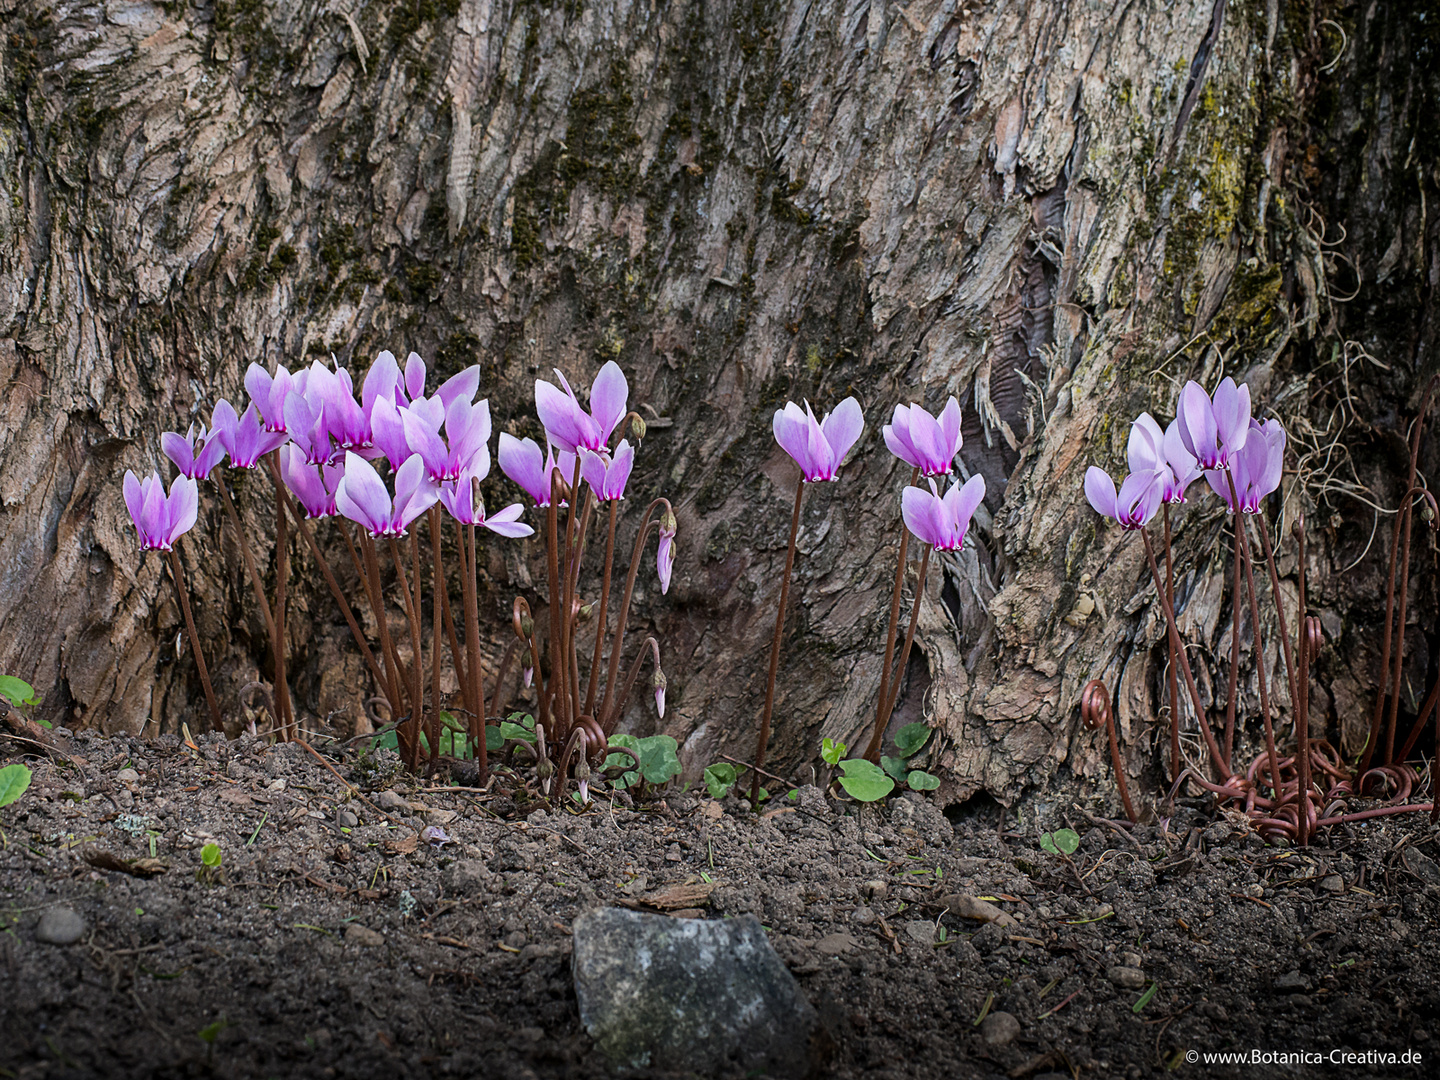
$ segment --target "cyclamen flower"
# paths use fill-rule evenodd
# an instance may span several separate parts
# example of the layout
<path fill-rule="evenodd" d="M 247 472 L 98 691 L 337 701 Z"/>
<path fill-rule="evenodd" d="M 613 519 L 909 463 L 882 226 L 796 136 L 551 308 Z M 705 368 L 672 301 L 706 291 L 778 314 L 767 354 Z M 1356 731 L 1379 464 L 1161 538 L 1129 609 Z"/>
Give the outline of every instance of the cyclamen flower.
<path fill-rule="evenodd" d="M 1279 487 L 1283 469 L 1286 435 L 1278 420 L 1272 419 L 1263 423 L 1252 419 L 1246 443 L 1232 461 L 1230 471 L 1241 513 L 1259 513 L 1262 501 Z M 1223 471 L 1213 470 L 1205 473 L 1206 480 L 1232 514 L 1236 508 L 1232 501 L 1229 481 Z"/>
<path fill-rule="evenodd" d="M 278 365 L 273 377 L 260 365 L 252 362 L 247 369 L 244 384 L 268 431 L 284 433 L 288 430 L 284 408 L 292 388 L 292 375 L 284 365 Z"/>
<path fill-rule="evenodd" d="M 531 526 L 518 521 L 524 509 L 518 502 L 490 516 L 486 516 L 484 505 L 478 494 L 478 482 L 488 471 L 488 460 L 484 473 L 464 473 L 455 481 L 440 486 L 439 499 L 452 517 L 461 523 L 482 526 L 504 537 L 519 538 L 532 535 L 534 531 Z"/>
<path fill-rule="evenodd" d="M 882 427 L 882 436 L 886 445 L 895 456 L 920 470 L 922 476 L 948 475 L 962 444 L 960 406 L 952 394 L 938 420 L 917 404 L 896 406 L 891 424 Z"/>
<path fill-rule="evenodd" d="M 1116 520 L 1124 529 L 1131 530 L 1141 528 L 1158 512 L 1164 491 L 1164 482 L 1161 473 L 1155 470 L 1133 472 L 1123 481 L 1117 496 L 1114 480 L 1100 467 L 1091 466 L 1087 471 L 1084 483 L 1085 494 L 1091 506 L 1102 515 Z"/>
<path fill-rule="evenodd" d="M 1227 377 L 1219 384 L 1212 399 L 1197 382 L 1191 381 L 1183 388 L 1177 408 L 1178 433 L 1184 446 L 1197 460 L 1202 470 L 1229 469 L 1231 460 L 1243 448 L 1250 429 L 1251 405 L 1248 385 L 1237 386 L 1232 378 Z"/>
<path fill-rule="evenodd" d="M 622 499 L 633 466 L 634 450 L 626 440 L 622 440 L 617 447 L 613 456 L 605 453 L 581 449 L 579 454 L 581 462 L 581 475 L 601 502 Z"/>
<path fill-rule="evenodd" d="M 665 700 L 668 681 L 663 671 L 657 667 L 652 680 L 652 686 L 655 697 L 658 716 L 663 719 L 665 712 Z"/>
<path fill-rule="evenodd" d="M 194 478 L 180 475 L 172 483 L 167 497 L 159 473 L 153 473 L 142 483 L 132 471 L 127 470 L 123 482 L 123 492 L 127 507 L 138 532 L 143 550 L 170 551 L 178 538 L 194 526 L 198 513 L 198 484 Z"/>
<path fill-rule="evenodd" d="M 552 474 L 558 467 L 563 481 L 568 484 L 573 477 L 575 455 L 562 452 L 557 457 L 552 446 L 547 443 L 546 451 L 543 455 L 538 444 L 532 439 L 518 439 L 503 431 L 499 437 L 498 460 L 502 473 L 528 493 L 538 508 L 547 508 L 550 504 Z"/>
<path fill-rule="evenodd" d="M 225 449 L 219 439 L 202 424 L 197 432 L 193 423 L 184 437 L 174 432 L 164 432 L 161 436 L 161 447 L 166 456 L 172 461 L 183 476 L 197 480 L 208 479 L 209 474 L 225 457 Z M 202 447 L 197 455 L 195 450 L 197 439 Z"/>
<path fill-rule="evenodd" d="M 662 595 L 666 594 L 670 585 L 675 557 L 674 541 L 677 531 L 677 522 L 672 512 L 666 509 L 659 522 L 659 541 L 657 551 L 657 573 L 661 586 Z"/>
<path fill-rule="evenodd" d="M 584 409 L 562 373 L 555 369 L 563 389 L 538 379 L 535 392 L 537 412 L 550 440 L 564 450 L 574 453 L 581 447 L 594 451 L 605 451 L 612 432 L 626 413 L 628 401 L 628 384 L 618 364 L 611 360 L 603 366 L 591 387 L 589 413 Z"/>
<path fill-rule="evenodd" d="M 393 537 L 403 535 L 410 524 L 440 498 L 439 487 L 426 477 L 424 462 L 417 453 L 403 463 L 394 476 L 395 497 L 392 501 L 388 490 L 376 471 L 365 459 L 351 451 L 345 457 L 345 475 L 336 489 L 336 506 L 339 513 L 363 526 L 375 537 Z"/>
<path fill-rule="evenodd" d="M 287 395 L 284 401 L 283 409 L 285 420 L 282 430 L 288 431 L 291 441 L 301 452 L 305 461 L 317 465 L 327 464 L 333 455 L 330 437 L 323 404 L 315 409 L 301 391 Z"/>
<path fill-rule="evenodd" d="M 284 444 L 290 436 L 281 432 L 269 432 L 261 425 L 254 402 L 250 404 L 242 416 L 237 416 L 233 406 L 223 397 L 215 405 L 212 415 L 213 437 L 218 438 L 229 457 L 233 467 L 253 469 L 266 454 Z"/>
<path fill-rule="evenodd" d="M 279 453 L 281 475 L 287 487 L 305 510 L 307 518 L 316 519 L 333 516 L 337 513 L 335 494 L 344 475 L 344 467 L 339 465 L 326 465 L 318 467 L 307 460 L 305 453 L 292 443 L 281 447 Z"/>
<path fill-rule="evenodd" d="M 352 377 L 345 368 L 333 371 L 317 360 L 308 368 L 304 394 L 313 412 L 318 413 L 323 409 L 328 432 L 341 450 L 365 450 L 373 446 L 369 418 L 354 398 Z"/>
<path fill-rule="evenodd" d="M 1184 447 L 1179 435 L 1178 422 L 1174 422 L 1162 433 L 1158 422 L 1147 412 L 1140 415 L 1132 426 L 1127 449 L 1127 460 L 1132 473 L 1157 472 L 1161 475 L 1163 502 L 1185 503 L 1185 492 L 1191 482 L 1199 478 L 1202 473 L 1193 455 Z"/>
<path fill-rule="evenodd" d="M 463 471 L 474 470 L 483 475 L 488 474 L 490 468 L 488 445 L 491 427 L 488 399 L 473 405 L 462 396 L 452 401 L 444 414 L 444 426 L 449 445 L 431 427 L 417 401 L 401 413 L 405 439 L 410 448 L 421 455 L 431 480 L 438 482 L 456 479 Z"/>
<path fill-rule="evenodd" d="M 940 551 L 950 551 L 962 548 L 974 513 L 985 495 L 985 483 L 982 475 L 976 474 L 963 484 L 956 481 L 942 498 L 933 479 L 929 480 L 929 491 L 919 487 L 907 487 L 902 496 L 902 517 L 913 535 Z"/>
<path fill-rule="evenodd" d="M 800 466 L 805 482 L 837 479 L 841 462 L 858 439 L 863 429 L 863 417 L 858 401 L 853 397 L 848 397 L 821 421 L 817 421 L 807 401 L 803 411 L 791 401 L 775 413 L 773 424 L 774 437 L 779 445 Z"/>

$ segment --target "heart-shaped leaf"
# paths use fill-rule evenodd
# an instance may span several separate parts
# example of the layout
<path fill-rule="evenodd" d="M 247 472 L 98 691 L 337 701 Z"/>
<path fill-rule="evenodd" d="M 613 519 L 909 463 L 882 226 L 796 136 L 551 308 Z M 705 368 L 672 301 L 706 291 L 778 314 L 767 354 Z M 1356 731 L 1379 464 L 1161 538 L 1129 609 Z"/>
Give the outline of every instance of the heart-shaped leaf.
<path fill-rule="evenodd" d="M 896 748 L 900 755 L 905 758 L 912 757 L 923 749 L 930 737 L 932 729 L 923 723 L 916 722 L 903 726 L 896 732 L 895 739 Z"/>
<path fill-rule="evenodd" d="M 32 774 L 30 769 L 23 764 L 15 763 L 0 769 L 0 808 L 18 800 L 31 783 Z"/>
<path fill-rule="evenodd" d="M 878 766 L 864 759 L 848 759 L 838 764 L 844 775 L 838 779 L 841 786 L 852 798 L 862 802 L 874 802 L 891 793 L 895 786 L 895 781 Z"/>

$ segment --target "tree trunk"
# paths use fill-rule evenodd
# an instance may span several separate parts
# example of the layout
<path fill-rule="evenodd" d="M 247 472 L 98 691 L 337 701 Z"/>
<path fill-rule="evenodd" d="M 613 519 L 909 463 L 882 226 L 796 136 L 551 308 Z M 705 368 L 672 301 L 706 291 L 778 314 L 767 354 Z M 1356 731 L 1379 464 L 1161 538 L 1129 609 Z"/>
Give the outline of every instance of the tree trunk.
<path fill-rule="evenodd" d="M 1370 317 L 1352 305 L 1336 330 L 1334 238 L 1308 204 L 1353 206 L 1348 256 L 1371 281 L 1367 251 L 1411 290 L 1376 293 L 1415 325 L 1435 258 L 1433 139 L 1400 164 L 1433 91 L 1400 17 L 1257 2 L 915 3 L 509 3 L 502 0 L 87 2 L 0 0 L 4 33 L 0 308 L 0 669 L 36 683 L 51 721 L 154 734 L 199 716 L 200 691 L 158 558 L 141 558 L 121 500 L 120 474 L 159 467 L 158 433 L 204 419 L 218 395 L 240 403 L 244 367 L 335 358 L 362 373 L 378 350 L 417 351 L 444 375 L 478 361 L 498 428 L 536 436 L 532 382 L 557 366 L 579 383 L 616 358 L 651 420 L 627 506 L 669 495 L 679 516 L 679 558 L 668 598 L 643 574 L 634 615 L 660 632 L 673 707 L 664 720 L 692 774 L 721 753 L 752 754 L 796 472 L 771 439 L 772 410 L 802 396 L 821 410 L 856 393 L 868 426 L 839 483 L 816 485 L 806 500 L 769 760 L 804 777 L 825 734 L 862 746 L 873 716 L 897 540 L 899 493 L 908 475 L 879 439 L 894 403 L 959 397 L 966 411 L 964 464 L 988 482 L 972 548 L 934 561 L 896 723 L 923 718 L 940 731 L 928 754 L 950 800 L 1113 784 L 1104 741 L 1077 722 L 1078 690 L 1094 676 L 1114 690 L 1129 772 L 1154 788 L 1164 745 L 1162 626 L 1135 539 L 1102 525 L 1079 494 L 1087 465 L 1120 466 L 1127 420 L 1145 408 L 1167 419 L 1183 380 L 1247 374 L 1259 404 L 1319 446 L 1338 371 L 1328 354 Z M 240 689 L 271 676 L 263 629 L 212 488 L 182 552 L 222 707 L 238 722 Z M 300 712 L 360 723 L 366 675 L 309 557 L 300 547 L 287 642 Z M 1181 622 L 1209 693 L 1229 652 L 1222 512 L 1197 499 L 1179 516 Z M 507 640 L 509 598 L 544 583 L 539 546 L 492 542 L 481 604 L 490 672 Z M 1364 173 L 1348 155 L 1375 63 L 1397 89 Z M 1417 345 L 1351 417 L 1351 436 L 1385 406 L 1396 419 L 1423 362 Z M 242 512 L 267 563 L 274 532 L 262 477 L 236 481 Z M 1319 487 L 1317 458 L 1287 483 L 1283 512 L 1356 504 Z M 1361 528 L 1320 522 L 1312 570 L 1343 566 Z M 1356 594 L 1339 588 L 1319 605 L 1343 624 Z M 1353 393 L 1379 370 L 1346 350 Z M 484 488 L 492 508 L 516 497 L 496 471 Z M 1312 108 L 1321 109 L 1313 147 L 1299 144 Z M 638 700 L 627 725 L 658 731 Z M 1282 704 L 1284 672 L 1266 655 Z"/>

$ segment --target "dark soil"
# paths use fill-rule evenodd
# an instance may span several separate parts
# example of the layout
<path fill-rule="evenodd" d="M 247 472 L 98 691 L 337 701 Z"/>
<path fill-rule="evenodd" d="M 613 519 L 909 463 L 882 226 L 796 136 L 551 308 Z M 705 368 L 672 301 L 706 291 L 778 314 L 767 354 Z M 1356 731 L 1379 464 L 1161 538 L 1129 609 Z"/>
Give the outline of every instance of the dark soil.
<path fill-rule="evenodd" d="M 1042 852 L 1029 821 L 998 831 L 997 808 L 952 822 L 918 795 L 863 809 L 803 788 L 798 801 L 758 820 L 740 803 L 675 792 L 631 808 L 601 801 L 586 815 L 548 812 L 506 794 L 434 790 L 398 773 L 393 757 L 335 759 L 339 771 L 390 812 L 387 821 L 298 746 L 202 739 L 198 753 L 169 738 L 153 743 L 75 736 L 72 761 L 34 761 L 34 786 L 0 815 L 5 841 L 0 857 L 0 1076 L 593 1077 L 607 1075 L 579 1021 L 569 970 L 569 922 L 586 906 L 621 903 L 707 919 L 754 911 L 832 1031 L 837 1050 L 822 1074 L 837 1077 L 1238 1076 L 1433 1076 L 1440 1017 L 1440 879 L 1434 833 L 1420 813 L 1337 828 L 1307 853 L 1267 846 L 1227 821 L 1185 808 L 1163 824 L 1124 828 L 1069 814 L 1084 840 L 1069 861 Z M 1421 1052 L 1422 1066 L 1187 1064 L 1185 1053 Z M 36 942 L 41 913 L 64 903 L 85 919 L 85 936 L 69 947 Z M 941 899 L 955 893 L 988 898 L 1020 922 L 1009 928 L 952 915 Z M 150 879 L 95 867 L 101 851 L 125 860 L 151 856 L 151 841 L 168 870 Z M 987 1042 L 976 1020 L 987 1007 L 1019 1021 L 1012 1042 Z M 415 834 L 437 822 L 455 841 L 437 851 Z M 219 873 L 203 871 L 200 848 L 211 841 L 224 853 Z"/>

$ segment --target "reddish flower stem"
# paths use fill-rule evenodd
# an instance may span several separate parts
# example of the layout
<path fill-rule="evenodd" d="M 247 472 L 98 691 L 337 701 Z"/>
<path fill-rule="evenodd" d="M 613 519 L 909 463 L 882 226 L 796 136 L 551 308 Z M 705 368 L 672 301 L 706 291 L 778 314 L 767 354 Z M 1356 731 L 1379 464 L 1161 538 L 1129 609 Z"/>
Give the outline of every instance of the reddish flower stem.
<path fill-rule="evenodd" d="M 222 721 L 201 648 L 184 581 L 182 566 L 176 551 L 172 548 L 166 554 L 193 653 L 209 709 L 213 731 L 223 731 Z"/>
<path fill-rule="evenodd" d="M 927 544 L 923 552 L 915 593 L 915 597 L 902 649 L 892 682 L 892 687 L 885 711 L 885 725 L 887 726 L 896 705 L 900 691 L 900 685 L 906 671 L 910 653 L 917 627 L 921 598 L 923 597 L 930 556 L 933 549 Z"/>
<path fill-rule="evenodd" d="M 1260 624 L 1256 591 L 1254 586 L 1252 564 L 1243 518 L 1237 513 L 1236 526 L 1241 534 L 1241 547 L 1249 604 L 1254 632 L 1256 668 L 1268 757 L 1273 784 L 1275 801 L 1279 802 L 1282 798 L 1278 755 L 1276 751 L 1265 667 L 1265 660 L 1260 631 Z"/>
<path fill-rule="evenodd" d="M 287 600 L 288 568 L 288 539 L 283 492 L 277 488 L 275 508 L 276 536 L 275 560 L 276 570 L 276 596 L 274 610 L 274 628 L 275 698 L 282 725 L 280 738 L 285 742 L 299 735 L 295 722 L 292 703 L 290 697 L 285 663 L 286 643 L 285 615 Z"/>
<path fill-rule="evenodd" d="M 898 631 L 899 618 L 908 550 L 909 531 L 902 518 L 900 525 L 900 540 L 882 668 L 880 686 L 877 698 L 873 733 L 864 755 L 867 760 L 878 763 L 884 732 L 889 716 L 885 709 L 889 693 L 890 673 Z M 914 486 L 919 476 L 919 466 L 913 468 L 908 486 Z M 918 607 L 919 592 L 915 599 Z"/>
<path fill-rule="evenodd" d="M 1170 711 L 1171 779 L 1179 776 L 1181 768 L 1181 755 L 1179 733 L 1178 661 L 1175 655 L 1173 646 L 1167 633 L 1167 651 L 1169 662 L 1167 669 L 1167 683 Z M 1166 574 L 1166 598 L 1172 609 L 1174 605 L 1174 583 L 1171 518 L 1170 504 L 1166 502 L 1163 509 Z"/>
<path fill-rule="evenodd" d="M 595 700 L 598 689 L 598 680 L 608 616 L 608 603 L 611 585 L 619 500 L 610 500 L 609 507 L 607 541 L 604 564 L 603 578 L 596 627 L 594 650 L 583 712 L 587 715 L 594 715 Z"/>
<path fill-rule="evenodd" d="M 612 636 L 605 688 L 598 715 L 601 728 L 607 737 L 612 734 L 620 716 L 620 707 L 611 703 L 618 689 L 617 682 L 628 618 L 635 583 L 650 528 L 657 523 L 652 520 L 654 511 L 663 505 L 667 512 L 674 513 L 668 499 L 656 498 L 647 508 L 636 536 L 621 605 L 617 613 L 616 625 Z"/>
<path fill-rule="evenodd" d="M 1310 834 L 1309 810 L 1310 780 L 1309 712 L 1309 642 L 1305 639 L 1307 619 L 1305 530 L 1302 516 L 1295 524 L 1292 531 L 1297 541 L 1298 555 L 1297 644 L 1299 654 L 1298 677 L 1293 691 L 1298 695 L 1294 704 L 1296 718 L 1298 789 L 1297 843 L 1302 847 L 1307 846 Z"/>
<path fill-rule="evenodd" d="M 786 559 L 778 601 L 767 682 L 766 697 L 756 749 L 750 797 L 753 809 L 758 809 L 760 780 L 759 768 L 763 766 L 770 733 L 774 699 L 774 692 L 794 558 L 805 484 L 802 477 L 797 483 Z"/>

